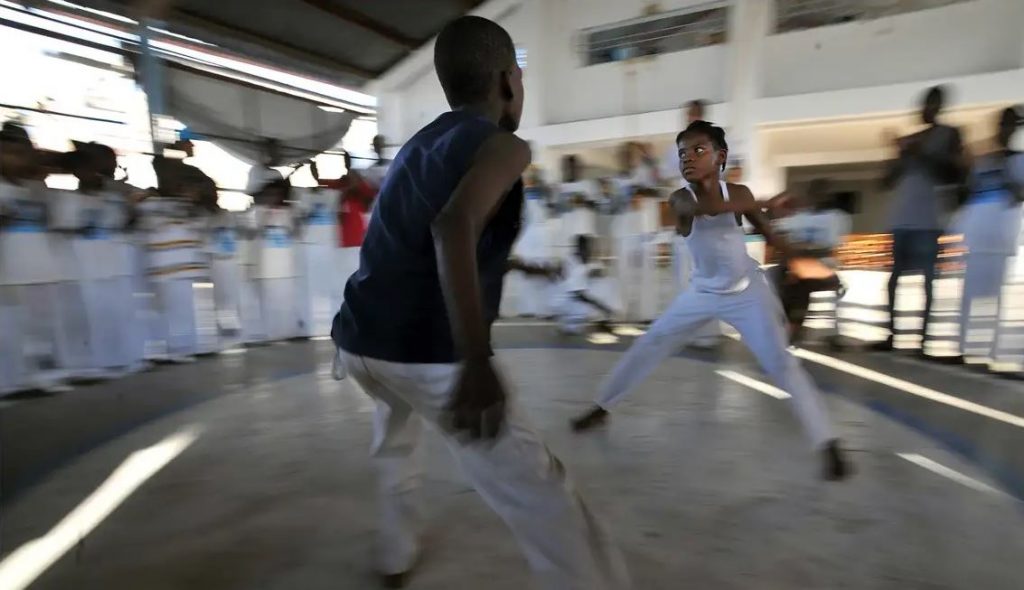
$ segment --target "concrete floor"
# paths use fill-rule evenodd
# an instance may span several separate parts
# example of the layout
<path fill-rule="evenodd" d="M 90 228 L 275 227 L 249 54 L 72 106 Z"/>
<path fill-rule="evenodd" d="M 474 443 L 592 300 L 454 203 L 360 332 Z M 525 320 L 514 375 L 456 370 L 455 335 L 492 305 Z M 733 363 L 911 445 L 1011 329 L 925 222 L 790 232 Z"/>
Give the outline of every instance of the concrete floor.
<path fill-rule="evenodd" d="M 497 327 L 500 362 L 531 416 L 591 502 L 617 534 L 639 589 L 1019 589 L 1024 575 L 1023 429 L 813 363 L 805 363 L 828 394 L 827 402 L 859 472 L 843 484 L 823 484 L 788 404 L 715 373 L 721 369 L 764 381 L 747 354 L 731 341 L 719 354 L 687 353 L 664 363 L 616 413 L 608 430 L 580 437 L 567 432 L 566 420 L 582 409 L 627 342 L 603 347 L 557 336 L 546 326 Z M 51 398 L 21 400 L 0 409 L 5 493 L 0 531 L 3 556 L 45 533 L 94 491 L 128 455 L 183 429 L 198 429 L 196 441 L 124 501 L 110 516 L 41 575 L 31 589 L 373 589 L 369 566 L 374 527 L 371 465 L 366 457 L 372 406 L 351 379 L 338 384 L 329 377 L 330 344 L 319 342 L 264 348 L 157 371 Z M 427 436 L 429 474 L 423 490 L 430 517 L 426 555 L 411 588 L 517 590 L 530 587 L 525 565 L 506 529 L 462 480 L 435 434 Z M 850 353 L 843 359 L 1017 416 L 1024 416 L 1024 385 L 898 357 Z M 956 472 L 936 473 L 897 454 Z"/>

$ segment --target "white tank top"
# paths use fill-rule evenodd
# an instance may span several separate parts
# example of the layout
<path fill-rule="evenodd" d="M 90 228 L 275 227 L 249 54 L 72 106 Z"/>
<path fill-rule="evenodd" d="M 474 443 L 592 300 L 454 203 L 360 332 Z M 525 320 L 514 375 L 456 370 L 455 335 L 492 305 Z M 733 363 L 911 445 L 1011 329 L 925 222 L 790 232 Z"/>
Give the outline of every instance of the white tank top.
<path fill-rule="evenodd" d="M 690 287 L 701 292 L 726 294 L 740 292 L 748 287 L 753 273 L 757 268 L 757 262 L 746 253 L 745 236 L 733 213 L 724 213 L 713 216 L 698 216 L 694 218 L 690 235 L 686 237 L 686 243 L 695 264 Z M 723 199 L 728 203 L 729 195 L 726 183 L 722 180 L 721 187 Z M 696 202 L 696 196 L 688 185 L 686 187 Z"/>

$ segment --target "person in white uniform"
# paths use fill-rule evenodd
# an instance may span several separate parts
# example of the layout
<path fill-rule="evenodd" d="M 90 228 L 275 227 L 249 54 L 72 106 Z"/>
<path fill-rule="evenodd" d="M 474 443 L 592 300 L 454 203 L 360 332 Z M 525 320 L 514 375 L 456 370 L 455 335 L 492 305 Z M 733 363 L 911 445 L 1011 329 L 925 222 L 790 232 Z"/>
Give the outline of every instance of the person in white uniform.
<path fill-rule="evenodd" d="M 513 250 L 514 257 L 526 264 L 543 266 L 551 263 L 554 253 L 552 225 L 548 215 L 548 209 L 543 188 L 538 182 L 536 177 L 527 177 L 524 181 L 524 198 L 523 229 L 518 238 Z M 553 313 L 552 305 L 554 297 L 553 284 L 548 277 L 530 273 L 509 273 L 506 277 L 506 285 L 515 294 L 517 315 L 532 317 L 550 317 Z"/>
<path fill-rule="evenodd" d="M 221 338 L 228 342 L 237 342 L 241 340 L 242 324 L 241 306 L 242 270 L 239 255 L 239 239 L 236 216 L 231 212 L 219 208 L 207 211 L 207 239 L 210 256 L 210 271 L 214 289 L 215 312 L 217 328 Z"/>
<path fill-rule="evenodd" d="M 649 322 L 657 315 L 657 275 L 656 262 L 657 246 L 656 235 L 660 226 L 660 215 L 658 195 L 656 187 L 657 177 L 649 163 L 644 160 L 638 145 L 628 142 L 621 148 L 620 155 L 623 174 L 616 179 L 620 199 L 626 206 L 615 217 L 612 224 L 612 233 L 616 259 L 615 271 L 621 296 L 623 320 L 634 322 Z"/>
<path fill-rule="evenodd" d="M 38 389 L 49 392 L 66 390 L 62 380 L 65 375 L 59 370 L 58 303 L 59 268 L 46 233 L 47 210 L 44 193 L 33 189 L 29 180 L 35 165 L 35 150 L 22 127 L 6 123 L 0 135 L 0 396 L 23 389 Z"/>
<path fill-rule="evenodd" d="M 257 290 L 260 309 L 269 341 L 281 341 L 300 336 L 298 313 L 295 303 L 296 276 L 293 249 L 295 225 L 292 209 L 287 202 L 289 188 L 284 181 L 266 189 L 267 205 L 257 206 L 256 215 L 260 234 L 258 263 L 256 268 Z"/>
<path fill-rule="evenodd" d="M 95 161 L 96 170 L 102 184 L 99 194 L 104 202 L 105 213 L 109 218 L 111 227 L 109 247 L 111 252 L 112 277 L 107 288 L 109 300 L 107 304 L 120 319 L 112 329 L 117 342 L 115 372 L 129 373 L 143 370 L 150 366 L 145 361 L 145 349 L 146 335 L 141 307 L 136 296 L 138 282 L 136 261 L 137 249 L 135 238 L 137 217 L 134 204 L 142 198 L 144 192 L 120 180 L 115 180 L 117 165 L 116 154 L 110 147 L 95 143 L 79 144 L 79 149 L 87 151 Z"/>
<path fill-rule="evenodd" d="M 593 179 L 582 179 L 578 157 L 574 155 L 564 156 L 562 163 L 563 173 L 563 181 L 559 186 L 559 201 L 565 206 L 565 211 L 561 217 L 560 237 L 555 245 L 564 252 L 570 252 L 575 245 L 574 240 L 577 235 L 595 236 L 597 232 L 597 209 L 600 198 L 599 186 Z"/>
<path fill-rule="evenodd" d="M 961 353 L 965 358 L 997 360 L 1003 323 L 1000 317 L 1003 287 L 1009 259 L 1017 254 L 1021 225 L 1021 203 L 1024 198 L 1024 154 L 1010 149 L 1013 137 L 1022 121 L 1022 115 L 1015 107 L 1002 110 L 999 118 L 995 150 L 976 159 L 970 178 L 971 196 L 958 216 L 958 224 L 967 248 L 961 306 L 961 324 L 960 343 Z"/>
<path fill-rule="evenodd" d="M 747 255 L 739 218 L 742 213 L 778 250 L 787 251 L 787 245 L 773 234 L 749 189 L 743 185 L 727 184 L 721 178 L 728 152 L 724 130 L 709 123 L 698 120 L 677 136 L 681 162 L 681 172 L 688 185 L 672 194 L 671 201 L 678 219 L 679 230 L 687 239 L 695 261 L 695 270 L 690 288 L 679 295 L 672 305 L 628 351 L 601 386 L 595 407 L 572 422 L 574 429 L 581 431 L 595 427 L 607 421 L 608 410 L 621 400 L 659 364 L 692 337 L 692 330 L 710 319 L 719 319 L 735 327 L 773 382 L 792 395 L 797 414 L 813 447 L 824 459 L 823 477 L 832 480 L 842 479 L 849 473 L 849 468 L 834 434 L 820 395 L 799 362 L 788 350 L 780 305 L 755 261 Z"/>
<path fill-rule="evenodd" d="M 157 327 L 155 336 L 162 350 L 153 354 L 155 359 L 181 363 L 191 362 L 200 351 L 194 283 L 208 278 L 209 270 L 203 252 L 204 243 L 202 237 L 203 221 L 197 214 L 195 201 L 191 197 L 150 197 L 140 204 L 140 222 L 147 240 L 147 273 L 155 292 Z"/>
<path fill-rule="evenodd" d="M 123 342 L 126 336 L 119 326 L 121 321 L 135 322 L 135 317 L 124 317 L 124 295 L 119 289 L 125 285 L 118 277 L 128 271 L 115 235 L 123 231 L 127 220 L 123 207 L 106 188 L 104 174 L 105 146 L 78 143 L 72 155 L 74 173 L 79 182 L 78 230 L 72 243 L 88 326 L 90 361 L 87 375 L 96 378 L 110 378 L 118 375 L 130 364 L 125 357 Z"/>
<path fill-rule="evenodd" d="M 333 275 L 338 267 L 337 256 L 337 197 L 334 191 L 317 188 L 313 189 L 293 189 L 298 195 L 295 206 L 299 237 L 296 246 L 297 282 L 296 300 L 299 314 L 299 335 L 305 337 L 329 335 L 332 319 L 337 310 L 335 279 Z"/>
<path fill-rule="evenodd" d="M 559 326 L 562 331 L 571 334 L 583 334 L 593 322 L 601 321 L 607 326 L 615 312 L 592 290 L 592 278 L 601 274 L 601 268 L 591 259 L 593 238 L 589 236 L 576 236 L 577 246 L 573 254 L 567 259 L 563 269 L 563 279 L 560 285 L 562 301 L 559 307 Z"/>

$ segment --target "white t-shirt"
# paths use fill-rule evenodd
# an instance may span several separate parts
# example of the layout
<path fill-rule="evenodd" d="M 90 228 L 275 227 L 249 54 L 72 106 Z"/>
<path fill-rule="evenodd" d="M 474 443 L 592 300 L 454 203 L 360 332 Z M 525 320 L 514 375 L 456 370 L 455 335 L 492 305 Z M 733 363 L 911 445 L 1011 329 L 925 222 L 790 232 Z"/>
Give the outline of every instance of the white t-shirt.
<path fill-rule="evenodd" d="M 79 270 L 78 277 L 82 280 L 99 280 L 113 278 L 127 272 L 124 262 L 124 256 L 114 238 L 123 228 L 124 216 L 121 208 L 108 201 L 109 194 L 82 194 L 78 210 L 78 225 L 81 233 L 76 234 L 73 241 L 77 265 Z"/>
<path fill-rule="evenodd" d="M 200 280 L 208 278 L 208 265 L 203 249 L 203 219 L 192 215 L 194 205 L 187 200 L 172 198 L 150 198 L 140 204 L 140 214 L 145 237 L 147 241 L 146 247 L 147 273 L 153 281 L 161 281 L 185 279 L 192 280 Z"/>
<path fill-rule="evenodd" d="M 230 212 L 222 210 L 211 214 L 207 218 L 207 248 L 214 260 L 234 260 L 238 254 L 238 235 L 235 216 Z"/>
<path fill-rule="evenodd" d="M 292 194 L 297 194 L 297 202 L 295 206 L 295 214 L 304 219 L 300 240 L 305 243 L 336 246 L 338 242 L 337 223 L 337 215 L 338 199 L 336 191 L 327 189 L 294 189 Z"/>
<path fill-rule="evenodd" d="M 27 186 L 9 184 L 0 179 L 0 209 L 9 222 L 0 228 L 0 285 L 21 285 L 57 282 L 60 278 L 60 269 L 52 251 L 46 225 L 47 210 L 45 196 Z"/>
<path fill-rule="evenodd" d="M 293 224 L 292 209 L 285 207 L 256 206 L 256 215 L 260 234 L 258 263 L 256 267 L 254 277 L 261 279 L 291 278 L 295 276 L 295 270 L 291 235 Z"/>

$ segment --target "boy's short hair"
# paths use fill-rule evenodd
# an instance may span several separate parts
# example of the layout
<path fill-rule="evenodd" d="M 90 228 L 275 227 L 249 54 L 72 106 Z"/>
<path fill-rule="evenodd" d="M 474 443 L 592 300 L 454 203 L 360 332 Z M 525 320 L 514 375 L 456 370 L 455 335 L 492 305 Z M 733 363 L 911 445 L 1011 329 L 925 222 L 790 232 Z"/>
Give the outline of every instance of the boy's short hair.
<path fill-rule="evenodd" d="M 490 20 L 476 16 L 464 16 L 454 20 L 444 27 L 436 41 L 434 51 L 434 63 L 437 75 L 449 104 L 452 108 L 487 100 L 495 75 L 512 67 L 516 63 L 515 48 L 511 37 L 501 26 Z"/>

